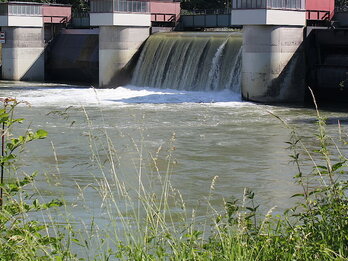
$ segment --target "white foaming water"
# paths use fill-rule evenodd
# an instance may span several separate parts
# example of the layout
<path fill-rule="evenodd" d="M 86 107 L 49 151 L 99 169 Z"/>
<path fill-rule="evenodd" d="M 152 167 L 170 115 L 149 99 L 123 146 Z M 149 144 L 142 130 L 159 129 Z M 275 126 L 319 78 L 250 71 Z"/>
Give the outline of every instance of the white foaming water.
<path fill-rule="evenodd" d="M 102 89 L 88 88 L 60 85 L 32 85 L 20 87 L 17 85 L 12 87 L 6 86 L 0 87 L 0 96 L 5 97 L 13 97 L 19 100 L 28 102 L 33 106 L 55 106 L 59 107 L 76 106 L 108 106 L 122 106 L 138 104 L 173 104 L 188 103 L 195 104 L 199 103 L 232 106 L 236 106 L 241 103 L 241 99 L 240 94 L 235 93 L 230 90 L 216 91 L 206 92 L 208 91 L 186 91 L 167 89 L 161 89 L 142 87 L 128 86 L 111 89 Z"/>

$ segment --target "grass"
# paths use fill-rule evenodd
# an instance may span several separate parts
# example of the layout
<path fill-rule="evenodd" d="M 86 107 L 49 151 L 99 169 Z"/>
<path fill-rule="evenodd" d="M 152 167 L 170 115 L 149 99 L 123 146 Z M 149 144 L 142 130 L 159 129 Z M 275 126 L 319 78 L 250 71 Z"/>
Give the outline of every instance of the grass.
<path fill-rule="evenodd" d="M 181 194 L 171 183 L 171 172 L 176 162 L 174 156 L 175 133 L 165 146 L 152 153 L 147 152 L 141 130 L 137 141 L 130 138 L 137 156 L 133 160 L 137 181 L 135 186 L 128 183 L 121 175 L 118 168 L 119 152 L 104 129 L 103 140 L 95 138 L 93 123 L 85 111 L 89 132 L 88 136 L 92 162 L 98 166 L 101 176 L 96 177 L 92 188 L 98 195 L 101 200 L 100 211 L 108 222 L 107 228 L 99 226 L 92 217 L 90 223 L 82 223 L 82 227 L 77 227 L 73 219 L 67 220 L 65 226 L 52 222 L 33 221 L 27 210 L 20 212 L 11 213 L 3 210 L 14 201 L 21 206 L 30 199 L 29 210 L 48 212 L 48 220 L 54 220 L 49 212 L 50 208 L 60 206 L 61 202 L 56 200 L 46 203 L 39 203 L 30 197 L 6 194 L 5 208 L 0 211 L 0 221 L 7 219 L 16 220 L 19 215 L 21 236 L 19 241 L 12 235 L 14 221 L 1 223 L 0 246 L 0 260 L 133 260 L 348 260 L 348 233 L 347 158 L 339 148 L 347 145 L 347 136 L 340 127 L 337 141 L 327 135 L 325 121 L 317 109 L 317 128 L 314 134 L 317 144 L 316 149 L 309 149 L 296 130 L 280 118 L 279 119 L 290 132 L 289 147 L 291 162 L 298 168 L 293 178 L 302 192 L 292 196 L 298 200 L 292 207 L 281 214 L 274 214 L 272 208 L 264 216 L 259 211 L 259 207 L 255 202 L 256 195 L 251 190 L 245 189 L 241 199 L 222 202 L 225 207 L 223 211 L 216 209 L 208 203 L 215 188 L 216 177 L 213 179 L 207 195 L 208 202 L 207 215 L 204 220 L 197 218 L 194 210 L 188 210 Z M 33 182 L 33 176 L 23 180 L 17 180 L 16 186 L 22 190 L 24 186 Z M 91 186 L 78 187 L 82 202 L 87 193 L 91 193 Z M 304 158 L 311 161 L 312 169 L 308 172 L 302 167 Z M 166 155 L 164 162 L 161 156 L 165 151 Z M 151 188 L 159 185 L 160 191 Z M 1 184 L 4 188 L 11 183 Z M 151 175 L 147 175 L 150 168 Z"/>

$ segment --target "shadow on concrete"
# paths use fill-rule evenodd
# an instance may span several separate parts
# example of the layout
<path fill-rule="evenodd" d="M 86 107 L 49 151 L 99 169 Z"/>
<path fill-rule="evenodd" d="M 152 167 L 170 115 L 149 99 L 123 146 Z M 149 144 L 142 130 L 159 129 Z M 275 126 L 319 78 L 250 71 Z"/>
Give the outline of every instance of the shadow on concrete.
<path fill-rule="evenodd" d="M 300 44 L 292 57 L 277 78 L 271 81 L 269 88 L 266 95 L 270 97 L 286 97 L 286 101 L 303 102 L 304 100 L 306 81 L 305 53 L 305 41 Z"/>
<path fill-rule="evenodd" d="M 32 65 L 23 76 L 22 75 L 21 81 L 36 81 L 40 78 L 42 78 L 43 81 L 45 79 L 43 78 L 42 77 L 42 71 L 45 65 L 44 64 L 44 57 L 45 55 L 43 50 L 40 55 L 38 59 L 34 61 L 34 62 Z"/>
<path fill-rule="evenodd" d="M 344 29 L 333 29 L 313 29 L 307 38 L 306 54 L 307 66 L 307 84 L 312 88 L 316 98 L 318 101 L 326 103 L 347 102 L 348 100 L 348 30 Z M 307 94 L 307 101 L 312 98 Z"/>
<path fill-rule="evenodd" d="M 64 83 L 78 83 L 94 85 L 98 84 L 99 76 L 99 39 L 97 34 L 59 34 L 46 48 L 46 55 L 45 78 L 47 81 Z"/>
<path fill-rule="evenodd" d="M 121 70 L 115 71 L 113 76 L 110 81 L 110 83 L 106 86 L 109 87 L 113 87 L 124 86 L 130 83 L 132 79 L 135 68 L 140 57 L 142 51 L 145 45 L 147 40 L 145 40 L 140 46 L 136 52 L 129 61 Z"/>
<path fill-rule="evenodd" d="M 268 85 L 267 91 L 260 96 L 253 99 L 248 98 L 248 92 L 243 98 L 244 100 L 263 103 L 264 104 L 270 104 L 274 105 L 279 103 L 281 104 L 288 103 L 292 104 L 294 103 L 303 104 L 304 101 L 306 81 L 305 50 L 305 39 L 296 49 L 294 53 L 288 62 L 282 70 L 278 76 L 278 77 L 270 81 Z M 272 46 L 269 46 L 269 52 L 272 53 Z M 267 78 L 267 75 L 264 75 L 265 79 Z"/>

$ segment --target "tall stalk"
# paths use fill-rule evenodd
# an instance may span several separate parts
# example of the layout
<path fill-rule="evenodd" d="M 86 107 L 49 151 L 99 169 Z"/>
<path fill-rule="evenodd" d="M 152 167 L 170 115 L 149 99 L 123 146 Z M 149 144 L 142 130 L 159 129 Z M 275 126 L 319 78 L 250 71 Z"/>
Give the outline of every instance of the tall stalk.
<path fill-rule="evenodd" d="M 5 138 L 4 137 L 5 130 L 4 132 L 5 127 L 5 123 L 3 121 L 2 125 L 1 134 L 1 155 L 2 159 L 4 158 Z M 2 185 L 4 182 L 4 164 L 3 160 L 1 162 L 1 167 L 0 165 L 1 171 L 0 184 Z M 4 188 L 0 187 L 0 208 L 2 208 L 3 204 L 3 189 Z"/>

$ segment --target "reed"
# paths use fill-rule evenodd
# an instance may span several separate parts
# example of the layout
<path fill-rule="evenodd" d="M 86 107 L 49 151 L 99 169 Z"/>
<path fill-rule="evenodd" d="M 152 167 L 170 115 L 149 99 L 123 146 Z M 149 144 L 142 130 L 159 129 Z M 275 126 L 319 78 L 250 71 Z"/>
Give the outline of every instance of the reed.
<path fill-rule="evenodd" d="M 347 158 L 339 148 L 346 145 L 341 128 L 338 143 L 326 133 L 325 121 L 317 108 L 317 129 L 314 133 L 317 149 L 308 149 L 297 130 L 275 115 L 290 132 L 289 148 L 291 161 L 297 168 L 294 179 L 303 192 L 293 195 L 298 201 L 295 205 L 280 215 L 274 215 L 272 207 L 265 216 L 258 212 L 259 206 L 255 204 L 255 193 L 245 189 L 242 199 L 224 202 L 225 210 L 221 212 L 213 207 L 209 201 L 218 177 L 213 178 L 210 190 L 207 194 L 207 207 L 205 220 L 195 218 L 195 209 L 186 209 L 185 201 L 178 190 L 173 187 L 170 180 L 171 170 L 175 164 L 174 153 L 175 134 L 166 145 L 166 164 L 158 164 L 158 155 L 162 148 L 149 156 L 140 130 L 138 142 L 129 138 L 137 153 L 135 163 L 138 182 L 137 186 L 129 187 L 119 175 L 116 165 L 117 157 L 112 151 L 117 151 L 105 130 L 104 135 L 109 165 L 109 173 L 105 172 L 105 166 L 98 157 L 100 145 L 90 138 L 92 152 L 104 175 L 97 188 L 106 208 L 113 228 L 101 233 L 107 234 L 112 243 L 105 249 L 104 257 L 125 260 L 276 260 L 344 260 L 348 258 L 348 220 L 347 179 L 346 174 Z M 313 167 L 307 174 L 302 162 L 303 158 L 309 158 Z M 159 182 L 161 190 L 157 192 L 151 188 L 151 182 Z M 174 213 L 175 205 L 180 211 Z M 91 121 L 90 130 L 94 129 Z M 149 171 L 148 165 L 153 166 Z"/>
<path fill-rule="evenodd" d="M 171 174 L 176 163 L 175 154 L 175 133 L 167 141 L 155 151 L 149 151 L 146 146 L 143 128 L 139 127 L 137 136 L 133 137 L 119 130 L 120 136 L 126 139 L 132 148 L 132 156 L 126 164 L 134 166 L 134 176 L 125 177 L 120 167 L 123 160 L 121 149 L 114 144 L 105 128 L 98 134 L 87 112 L 84 112 L 88 125 L 88 141 L 91 154 L 90 163 L 98 167 L 93 183 L 83 187 L 78 185 L 80 208 L 92 190 L 98 194 L 100 204 L 95 211 L 105 218 L 107 225 L 98 224 L 92 215 L 89 220 L 79 220 L 67 217 L 65 226 L 54 222 L 54 214 L 50 213 L 47 221 L 34 221 L 30 219 L 22 219 L 31 211 L 49 211 L 50 207 L 61 206 L 64 202 L 56 201 L 42 204 L 35 200 L 29 204 L 26 196 L 10 195 L 9 182 L 1 184 L 7 199 L 0 213 L 0 260 L 198 260 L 348 260 L 348 238 L 347 157 L 344 150 L 338 149 L 347 146 L 347 136 L 339 125 L 339 134 L 338 139 L 331 138 L 326 131 L 325 121 L 317 108 L 317 124 L 314 133 L 316 149 L 308 149 L 306 142 L 290 124 L 275 115 L 290 132 L 289 147 L 291 161 L 297 168 L 294 178 L 302 192 L 292 196 L 298 200 L 292 207 L 281 214 L 274 214 L 274 207 L 265 214 L 259 213 L 259 207 L 255 202 L 256 195 L 246 188 L 240 199 L 222 201 L 223 211 L 209 203 L 219 178 L 215 176 L 207 193 L 207 203 L 205 219 L 196 217 L 196 210 L 187 208 L 183 195 L 171 184 Z M 33 182 L 33 176 L 28 176 L 21 180 L 17 180 L 16 188 L 24 192 L 24 186 Z M 312 169 L 308 172 L 301 161 L 305 158 L 311 161 Z M 17 213 L 12 213 L 4 210 L 15 201 Z M 69 206 L 59 209 L 66 212 L 69 217 Z M 13 234 L 14 227 L 23 234 Z M 136 180 L 136 183 L 127 182 L 127 178 Z M 42 133 L 36 138 L 42 138 L 47 134 Z M 16 220 L 21 220 L 19 225 Z"/>

